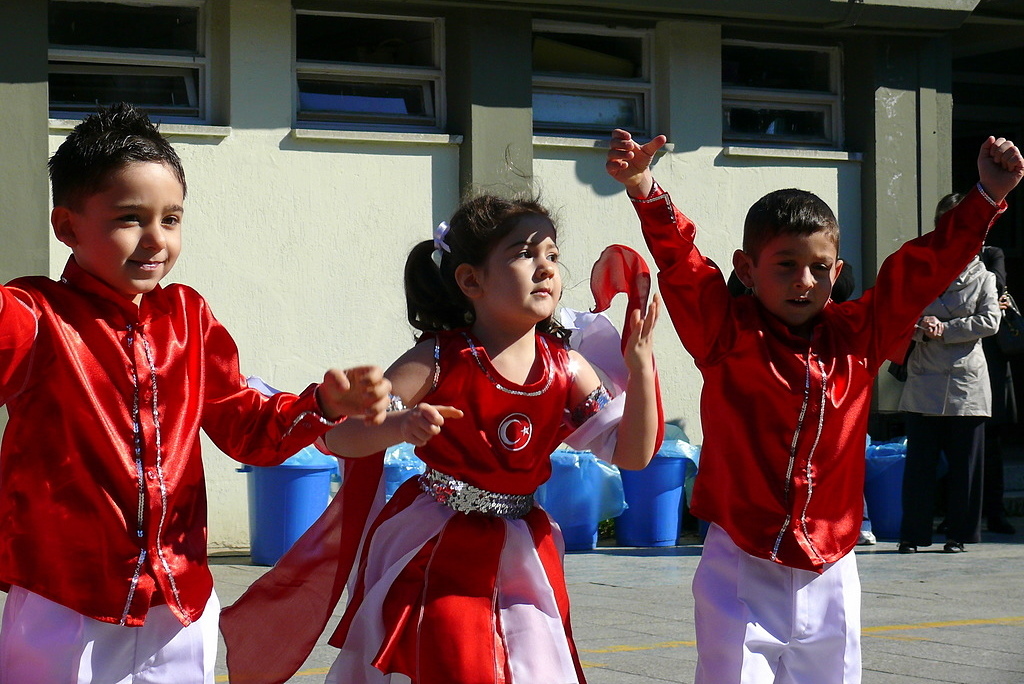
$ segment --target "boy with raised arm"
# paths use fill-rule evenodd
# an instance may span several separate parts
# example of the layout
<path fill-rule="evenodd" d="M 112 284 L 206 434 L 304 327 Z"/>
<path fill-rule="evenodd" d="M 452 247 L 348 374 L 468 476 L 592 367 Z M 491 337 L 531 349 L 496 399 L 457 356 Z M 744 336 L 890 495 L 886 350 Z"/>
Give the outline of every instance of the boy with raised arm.
<path fill-rule="evenodd" d="M 625 130 L 614 131 L 605 169 L 624 186 L 641 220 L 644 237 L 658 265 L 660 290 L 679 337 L 704 377 L 701 406 L 704 440 L 691 511 L 711 524 L 693 581 L 698 657 L 695 684 L 769 683 L 854 684 L 861 681 L 860 634 L 860 588 L 854 553 L 863 510 L 864 446 L 873 379 L 894 344 L 980 249 L 991 224 L 1006 207 L 1004 199 L 1024 175 L 1024 159 L 1011 141 L 991 137 L 982 145 L 978 160 L 980 182 L 934 231 L 910 241 L 883 262 L 874 285 L 858 299 L 837 304 L 829 297 L 842 263 L 838 258 L 839 228 L 831 209 L 817 196 L 802 190 L 778 190 L 753 203 L 744 222 L 743 248 L 735 252 L 732 266 L 753 295 L 731 297 L 720 269 L 695 248 L 695 225 L 674 207 L 668 194 L 654 182 L 649 165 L 665 136 L 639 146 Z"/>
<path fill-rule="evenodd" d="M 49 162 L 54 200 L 51 221 L 55 236 L 73 251 L 59 282 L 40 276 L 20 278 L 0 288 L 0 401 L 10 413 L 0 453 L 0 585 L 8 591 L 0 634 L 0 684 L 67 682 L 213 684 L 219 607 L 207 561 L 207 509 L 199 429 L 232 458 L 255 465 L 275 465 L 310 443 L 347 415 L 361 415 L 371 423 L 382 420 L 390 384 L 375 367 L 328 371 L 322 384 L 312 384 L 300 395 L 282 393 L 269 398 L 246 386 L 233 340 L 198 293 L 183 285 L 159 286 L 179 256 L 186 184 L 179 156 L 145 116 L 128 105 L 114 105 L 77 125 Z"/>

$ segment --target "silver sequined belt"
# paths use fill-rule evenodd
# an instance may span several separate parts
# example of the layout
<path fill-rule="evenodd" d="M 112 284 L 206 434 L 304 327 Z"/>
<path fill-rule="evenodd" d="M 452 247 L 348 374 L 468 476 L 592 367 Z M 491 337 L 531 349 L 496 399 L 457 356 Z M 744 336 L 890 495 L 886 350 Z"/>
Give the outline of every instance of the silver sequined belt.
<path fill-rule="evenodd" d="M 421 489 L 436 501 L 458 512 L 466 513 L 475 512 L 510 519 L 518 519 L 524 517 L 534 506 L 534 494 L 510 494 L 493 492 L 482 489 L 433 469 L 428 468 L 419 479 Z"/>

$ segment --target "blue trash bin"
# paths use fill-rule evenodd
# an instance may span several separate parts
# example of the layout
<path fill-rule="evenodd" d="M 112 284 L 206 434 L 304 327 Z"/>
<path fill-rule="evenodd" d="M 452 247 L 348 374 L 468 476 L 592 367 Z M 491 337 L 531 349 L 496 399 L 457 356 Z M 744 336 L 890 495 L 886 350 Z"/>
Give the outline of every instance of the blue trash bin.
<path fill-rule="evenodd" d="M 615 507 L 617 477 L 618 471 L 612 466 L 600 463 L 591 451 L 558 450 L 551 455 L 552 471 L 550 479 L 536 491 L 536 500 L 556 522 L 561 530 L 566 551 L 586 551 L 596 548 L 598 537 L 598 526 L 602 513 L 607 511 L 610 505 L 617 512 L 622 509 L 621 490 L 618 494 L 619 506 Z"/>
<path fill-rule="evenodd" d="M 330 498 L 332 477 L 338 470 L 338 460 L 322 453 L 314 447 L 307 447 L 277 466 L 267 467 L 245 466 L 238 471 L 249 473 L 248 484 L 250 544 L 252 564 L 269 566 L 274 564 L 326 509 Z"/>
<path fill-rule="evenodd" d="M 672 546 L 678 541 L 687 459 L 681 455 L 667 450 L 660 450 L 647 467 L 638 471 L 625 470 L 621 472 L 627 507 L 616 520 L 616 538 L 619 546 L 653 547 Z"/>
<path fill-rule="evenodd" d="M 902 515 L 902 486 L 906 457 L 906 438 L 900 438 L 894 441 L 868 444 L 866 451 L 864 496 L 866 500 L 872 531 L 879 540 L 899 540 Z"/>

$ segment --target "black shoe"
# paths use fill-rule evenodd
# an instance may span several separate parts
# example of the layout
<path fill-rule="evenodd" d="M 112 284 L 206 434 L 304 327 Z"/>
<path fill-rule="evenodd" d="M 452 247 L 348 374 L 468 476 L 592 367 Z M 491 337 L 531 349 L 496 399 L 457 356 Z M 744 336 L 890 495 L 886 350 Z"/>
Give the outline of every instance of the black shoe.
<path fill-rule="evenodd" d="M 901 541 L 898 545 L 897 552 L 901 554 L 912 554 L 917 552 L 917 547 L 916 545 Z"/>
<path fill-rule="evenodd" d="M 988 531 L 995 533 L 1012 535 L 1016 533 L 1016 528 L 1004 517 L 999 517 L 997 518 L 989 518 L 987 527 Z"/>
<path fill-rule="evenodd" d="M 946 542 L 943 547 L 943 553 L 961 553 L 965 551 L 964 544 L 961 542 L 951 541 Z"/>

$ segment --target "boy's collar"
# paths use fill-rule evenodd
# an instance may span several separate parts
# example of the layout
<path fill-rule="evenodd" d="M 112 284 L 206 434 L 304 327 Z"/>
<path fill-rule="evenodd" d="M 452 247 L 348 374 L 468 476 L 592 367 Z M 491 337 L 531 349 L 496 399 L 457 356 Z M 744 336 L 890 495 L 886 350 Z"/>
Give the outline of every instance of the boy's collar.
<path fill-rule="evenodd" d="M 804 349 L 809 344 L 820 337 L 820 329 L 830 307 L 836 304 L 830 300 L 826 302 L 825 306 L 812 320 L 812 334 L 810 338 L 803 337 L 792 332 L 789 327 L 767 309 L 757 297 L 750 295 L 751 299 L 755 301 L 757 309 L 772 333 L 781 340 L 794 347 Z"/>
<path fill-rule="evenodd" d="M 158 284 L 154 290 L 143 295 L 141 302 L 141 306 L 136 304 L 119 293 L 102 280 L 83 269 L 71 254 L 61 276 L 61 281 L 71 285 L 77 289 L 105 300 L 116 306 L 128 319 L 142 322 L 144 320 L 166 312 L 167 308 L 162 287 Z"/>

